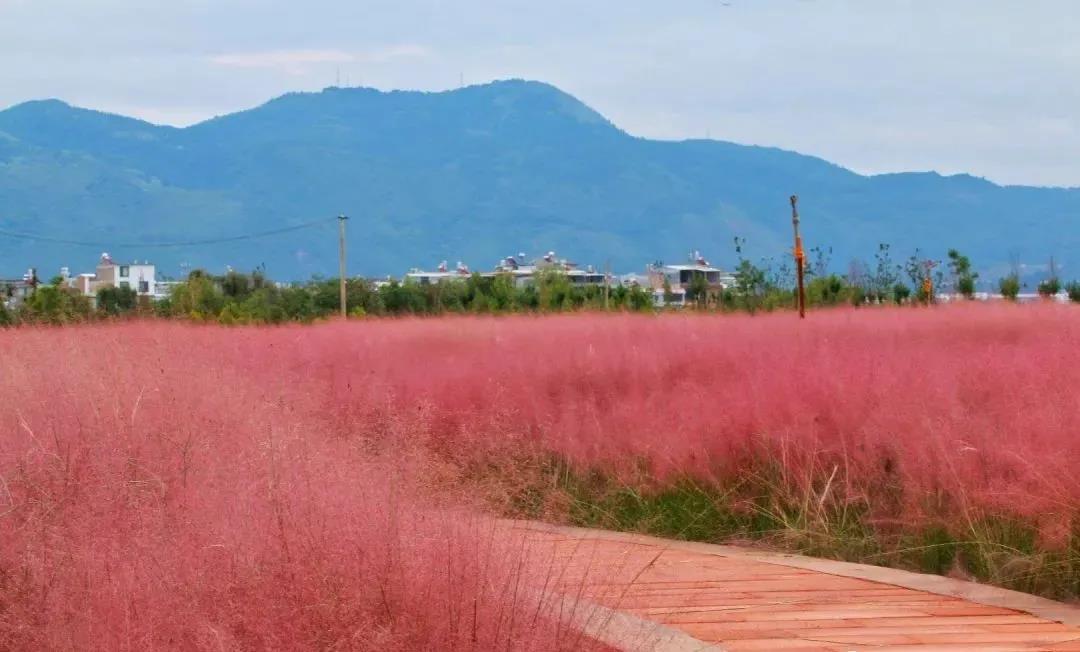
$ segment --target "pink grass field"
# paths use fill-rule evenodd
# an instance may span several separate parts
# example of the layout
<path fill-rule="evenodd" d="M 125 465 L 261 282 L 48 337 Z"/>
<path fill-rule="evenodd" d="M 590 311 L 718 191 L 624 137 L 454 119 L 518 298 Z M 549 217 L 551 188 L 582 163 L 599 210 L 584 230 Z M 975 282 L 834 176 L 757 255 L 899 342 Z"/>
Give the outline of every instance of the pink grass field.
<path fill-rule="evenodd" d="M 1044 546 L 1064 545 L 1080 501 L 1080 311 L 1068 306 L 971 306 L 930 309 L 843 310 L 814 313 L 801 323 L 791 315 L 653 317 L 618 315 L 360 321 L 270 328 L 227 328 L 156 321 L 0 331 L 0 649 L 572 649 L 584 644 L 512 587 L 530 582 L 528 565 L 475 512 L 476 498 L 431 486 L 443 465 L 553 452 L 583 466 L 605 466 L 617 473 L 647 460 L 658 482 L 686 474 L 706 478 L 737 474 L 749 451 L 767 451 L 792 485 L 826 473 L 841 500 L 860 501 L 885 472 L 902 486 L 902 517 L 924 519 L 928 505 L 958 520 L 980 512 L 1023 517 L 1038 525 Z"/>

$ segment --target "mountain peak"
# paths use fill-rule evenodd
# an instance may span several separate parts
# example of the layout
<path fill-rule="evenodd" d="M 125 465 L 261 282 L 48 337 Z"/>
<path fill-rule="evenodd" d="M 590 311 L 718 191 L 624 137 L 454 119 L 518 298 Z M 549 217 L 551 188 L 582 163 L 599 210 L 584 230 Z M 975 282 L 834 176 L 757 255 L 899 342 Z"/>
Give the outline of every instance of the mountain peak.
<path fill-rule="evenodd" d="M 365 87 L 329 87 L 317 92 L 297 92 L 285 94 L 252 109 L 212 119 L 188 129 L 199 133 L 223 130 L 244 132 L 248 138 L 280 138 L 291 140 L 301 131 L 317 139 L 345 137 L 391 130 L 407 124 L 418 134 L 437 139 L 453 133 L 499 134 L 517 139 L 543 138 L 546 134 L 557 140 L 556 131 L 585 129 L 621 133 L 601 115 L 574 97 L 546 83 L 516 79 L 511 79 L 441 91 L 394 90 L 386 91 Z"/>
<path fill-rule="evenodd" d="M 788 196 L 801 196 L 807 245 L 832 249 L 835 267 L 872 254 L 878 243 L 889 242 L 898 255 L 945 246 L 958 246 L 979 265 L 1007 260 L 1013 248 L 1035 260 L 1080 249 L 1075 220 L 1080 211 L 1080 193 L 997 187 L 973 176 L 946 177 L 928 173 L 865 177 L 815 158 L 777 149 L 710 141 L 658 141 L 629 137 L 575 97 L 543 82 L 510 79 L 436 92 L 340 88 L 284 95 L 260 106 L 179 130 L 78 108 L 55 100 L 24 104 L 0 114 L 0 140 L 0 160 L 19 162 L 0 168 L 1 219 L 14 219 L 26 233 L 120 242 L 209 239 L 260 232 L 342 212 L 357 216 L 349 231 L 359 252 L 352 272 L 384 275 L 453 258 L 482 267 L 510 251 L 556 251 L 589 265 L 610 259 L 616 269 L 630 270 L 694 247 L 730 266 L 732 238 L 746 238 L 746 256 L 778 255 L 789 247 Z M 240 245 L 232 243 L 160 253 L 161 268 L 174 270 L 181 261 L 214 269 L 270 264 L 272 274 L 289 279 L 336 272 L 337 241 L 322 228 Z M 100 252 L 37 245 L 20 248 L 0 238 L 0 257 L 16 267 L 77 265 Z M 148 253 L 135 247 L 115 253 L 136 259 Z"/>

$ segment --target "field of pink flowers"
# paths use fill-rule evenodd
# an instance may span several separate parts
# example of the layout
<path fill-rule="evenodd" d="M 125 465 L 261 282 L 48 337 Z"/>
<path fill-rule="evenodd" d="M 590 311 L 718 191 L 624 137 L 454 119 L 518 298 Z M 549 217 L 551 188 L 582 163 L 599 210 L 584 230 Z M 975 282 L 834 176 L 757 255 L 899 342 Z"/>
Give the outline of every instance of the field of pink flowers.
<path fill-rule="evenodd" d="M 1080 570 L 1080 313 L 1068 306 L 978 306 L 931 309 L 837 310 L 798 321 L 790 315 L 657 317 L 614 315 L 362 321 L 268 328 L 225 328 L 154 321 L 0 332 L 0 648 L 82 649 L 229 648 L 425 649 L 456 642 L 481 649 L 569 649 L 583 645 L 529 599 L 506 591 L 530 572 L 476 510 L 522 508 L 522 496 L 539 494 L 536 515 L 584 520 L 565 498 L 626 512 L 629 495 L 639 516 L 609 525 L 691 536 L 684 527 L 663 530 L 664 509 L 698 509 L 689 521 L 728 519 L 735 529 L 779 532 L 795 542 L 862 539 L 859 556 L 890 564 L 895 550 L 949 548 L 977 575 L 1009 584 L 994 568 L 1044 579 L 1032 589 L 1059 595 L 1075 593 Z M 706 504 L 649 500 L 690 484 Z M 845 556 L 822 544 L 804 549 Z"/>

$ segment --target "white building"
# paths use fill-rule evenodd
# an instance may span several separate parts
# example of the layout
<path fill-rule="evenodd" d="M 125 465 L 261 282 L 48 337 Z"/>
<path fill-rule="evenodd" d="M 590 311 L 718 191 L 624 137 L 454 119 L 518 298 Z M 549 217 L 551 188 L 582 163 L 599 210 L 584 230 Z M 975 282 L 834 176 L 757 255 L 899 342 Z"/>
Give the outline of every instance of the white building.
<path fill-rule="evenodd" d="M 491 275 L 506 274 L 512 274 L 516 287 L 526 287 L 534 283 L 537 275 L 549 271 L 564 273 L 571 284 L 582 286 L 586 285 L 603 286 L 608 280 L 607 275 L 591 266 L 580 269 L 578 264 L 567 259 L 557 258 L 554 251 L 550 251 L 538 259 L 534 260 L 530 263 L 525 262 L 526 254 L 520 253 L 516 256 L 508 256 L 499 263 Z"/>
<path fill-rule="evenodd" d="M 508 275 L 512 277 L 516 287 L 523 288 L 534 284 L 537 275 L 549 271 L 554 271 L 565 275 L 571 284 L 581 286 L 588 285 L 603 286 L 608 278 L 605 274 L 596 270 L 591 265 L 581 270 L 576 263 L 556 257 L 554 252 L 549 252 L 538 259 L 526 264 L 524 253 L 513 256 L 508 256 L 499 262 L 491 272 L 484 272 L 480 275 L 487 278 Z M 455 270 L 450 270 L 444 260 L 435 271 L 426 271 L 415 268 L 406 273 L 403 280 L 423 285 L 434 284 L 441 282 L 468 279 L 472 273 L 468 267 L 459 261 Z"/>
<path fill-rule="evenodd" d="M 96 296 L 98 289 L 110 287 L 123 287 L 133 289 L 139 297 L 162 298 L 167 295 L 168 287 L 159 283 L 156 278 L 156 267 L 148 262 L 116 263 L 108 253 L 103 253 L 94 274 L 81 274 L 71 280 L 71 284 L 82 293 L 89 296 Z"/>
<path fill-rule="evenodd" d="M 670 265 L 656 264 L 649 266 L 649 275 L 655 285 L 658 281 L 660 285 L 666 280 L 671 287 L 681 287 L 687 290 L 696 277 L 703 277 L 710 288 L 719 287 L 723 289 L 728 289 L 737 283 L 734 275 L 720 268 L 712 266 L 699 252 L 693 252 L 687 263 Z"/>
<path fill-rule="evenodd" d="M 438 266 L 436 271 L 425 271 L 418 268 L 411 269 L 404 277 L 404 282 L 412 282 L 422 285 L 437 284 L 444 281 L 461 280 L 467 279 L 471 273 L 468 267 L 459 261 L 454 271 L 449 271 L 447 262 L 443 261 Z"/>

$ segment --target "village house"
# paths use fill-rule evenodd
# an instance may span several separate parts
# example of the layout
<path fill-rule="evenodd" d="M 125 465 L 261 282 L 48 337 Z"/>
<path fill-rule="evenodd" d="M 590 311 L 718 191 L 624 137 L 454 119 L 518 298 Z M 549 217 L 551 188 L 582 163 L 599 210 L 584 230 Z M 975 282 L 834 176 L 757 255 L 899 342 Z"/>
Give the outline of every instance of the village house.
<path fill-rule="evenodd" d="M 654 305 L 659 306 L 681 307 L 686 305 L 686 298 L 695 283 L 703 281 L 708 292 L 712 294 L 719 294 L 735 286 L 736 280 L 734 275 L 720 268 L 712 266 L 699 252 L 693 251 L 685 264 L 665 264 L 658 262 L 647 266 L 647 273 L 654 300 Z"/>
<path fill-rule="evenodd" d="M 458 280 L 463 280 L 468 278 L 471 273 L 468 267 L 459 261 L 454 271 L 449 271 L 447 262 L 443 261 L 438 266 L 436 271 L 425 271 L 418 268 L 411 269 L 405 276 L 404 281 L 417 283 L 421 285 L 425 285 L 436 284 L 443 281 Z"/>
<path fill-rule="evenodd" d="M 515 256 L 507 256 L 496 265 L 493 271 L 481 273 L 481 276 L 489 278 L 501 275 L 509 275 L 513 278 L 515 287 L 522 288 L 534 284 L 537 276 L 547 271 L 555 271 L 565 275 L 572 285 L 589 285 L 602 286 L 606 281 L 606 275 L 589 266 L 581 270 L 577 263 L 556 257 L 553 251 L 531 262 L 525 262 L 526 256 L 523 252 Z M 447 281 L 467 279 L 472 273 L 467 265 L 459 262 L 455 270 L 451 271 L 444 260 L 435 271 L 426 271 L 415 268 L 405 274 L 404 281 L 425 285 Z"/>
<path fill-rule="evenodd" d="M 21 304 L 32 294 L 34 289 L 39 282 L 37 276 L 36 269 L 30 268 L 21 278 L 15 279 L 0 279 L 0 304 L 9 309 L 15 309 Z"/>
<path fill-rule="evenodd" d="M 668 265 L 659 262 L 649 266 L 648 270 L 650 281 L 654 284 L 661 286 L 666 282 L 673 288 L 678 287 L 688 290 L 696 278 L 703 278 L 710 289 L 727 289 L 734 286 L 736 282 L 734 275 L 720 268 L 712 266 L 700 253 L 695 251 L 691 255 L 687 263 Z"/>
<path fill-rule="evenodd" d="M 168 287 L 156 279 L 156 267 L 147 261 L 127 263 L 119 263 L 113 260 L 108 253 L 102 253 L 94 274 L 83 273 L 73 278 L 67 283 L 86 296 L 96 296 L 99 289 L 111 287 L 132 288 L 138 296 L 158 299 L 167 296 Z"/>

